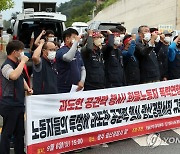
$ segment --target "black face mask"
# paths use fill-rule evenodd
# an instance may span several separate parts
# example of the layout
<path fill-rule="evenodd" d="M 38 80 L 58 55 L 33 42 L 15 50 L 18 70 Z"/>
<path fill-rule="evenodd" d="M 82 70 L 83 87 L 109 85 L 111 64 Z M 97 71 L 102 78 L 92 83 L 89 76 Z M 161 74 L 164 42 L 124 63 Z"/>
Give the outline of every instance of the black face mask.
<path fill-rule="evenodd" d="M 177 48 L 180 48 L 180 44 L 179 45 L 178 43 Z"/>

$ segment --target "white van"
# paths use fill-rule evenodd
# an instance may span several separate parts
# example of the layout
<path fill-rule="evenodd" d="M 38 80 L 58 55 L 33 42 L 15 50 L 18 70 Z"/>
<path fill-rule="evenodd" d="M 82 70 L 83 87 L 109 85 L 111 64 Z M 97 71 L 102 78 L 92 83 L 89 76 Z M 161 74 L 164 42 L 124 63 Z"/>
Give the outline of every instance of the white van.
<path fill-rule="evenodd" d="M 29 45 L 32 33 L 40 27 L 40 24 L 44 24 L 43 25 L 46 30 L 49 29 L 54 31 L 56 38 L 57 36 L 57 41 L 61 41 L 62 39 L 62 34 L 65 29 L 65 25 L 64 23 L 66 20 L 66 16 L 61 14 L 61 13 L 43 12 L 33 12 L 35 13 L 25 14 L 27 13 L 20 14 L 18 15 L 13 27 L 13 37 L 14 41 L 16 39 L 20 40 L 25 44 L 25 48 L 29 49 Z"/>
<path fill-rule="evenodd" d="M 57 37 L 57 41 L 61 41 L 62 39 L 62 33 L 65 29 L 65 25 L 64 23 L 66 20 L 66 16 L 61 14 L 60 12 L 56 12 L 56 3 L 58 2 L 49 1 L 47 2 L 43 0 L 26 0 L 24 1 L 23 2 L 23 8 L 22 12 L 24 12 L 17 15 L 17 19 L 13 22 L 12 26 L 13 32 L 13 37 L 14 41 L 16 39 L 20 40 L 25 44 L 25 48 L 29 48 L 30 39 L 33 32 L 38 30 L 41 24 L 42 25 L 43 25 L 46 31 L 47 29 L 55 31 L 54 32 L 56 37 Z"/>
<path fill-rule="evenodd" d="M 10 25 L 12 25 L 13 33 L 13 40 L 17 40 L 16 39 L 21 41 L 24 43 L 25 47 L 24 53 L 30 58 L 31 58 L 31 55 L 29 52 L 30 50 L 30 44 L 32 33 L 35 35 L 33 32 L 38 31 L 38 30 L 41 31 L 43 30 L 40 30 L 40 25 L 44 25 L 42 26 L 46 29 L 44 30 L 51 30 L 55 33 L 55 37 L 58 39 L 56 41 L 60 43 L 62 42 L 62 36 L 64 29 L 65 31 L 65 26 L 64 22 L 66 21 L 66 16 L 62 14 L 59 12 L 51 12 L 51 8 L 47 8 L 47 12 L 40 10 L 38 10 L 42 12 L 34 12 L 34 8 L 30 8 L 28 9 L 24 9 L 23 13 L 17 15 L 17 19 Z M 31 67 L 32 65 L 31 59 L 30 60 L 27 65 Z M 41 3 L 38 3 L 39 7 Z M 34 5 L 35 3 L 31 4 Z M 25 6 L 25 1 L 24 4 Z"/>
<path fill-rule="evenodd" d="M 71 28 L 73 28 L 77 30 L 80 35 L 85 33 L 87 28 L 88 28 L 88 27 L 87 23 L 83 22 L 75 22 L 73 23 Z"/>

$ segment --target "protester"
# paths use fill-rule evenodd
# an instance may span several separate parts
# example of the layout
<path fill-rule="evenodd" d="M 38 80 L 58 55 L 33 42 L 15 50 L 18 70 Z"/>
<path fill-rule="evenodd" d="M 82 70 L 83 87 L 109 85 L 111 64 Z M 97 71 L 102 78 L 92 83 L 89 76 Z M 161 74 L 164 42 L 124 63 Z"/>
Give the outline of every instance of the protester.
<path fill-rule="evenodd" d="M 25 108 L 24 106 L 25 96 L 25 92 L 26 90 L 28 94 L 32 94 L 33 90 L 29 88 L 22 74 L 25 63 L 28 61 L 28 57 L 24 56 L 23 51 L 22 51 L 24 48 L 24 44 L 17 40 L 9 42 L 6 48 L 7 54 L 7 58 L 3 64 L 2 63 L 0 74 L 0 80 L 1 85 L 0 89 L 2 90 L 0 94 L 0 114 L 3 118 L 3 126 L 1 135 L 0 150 L 0 154 L 9 154 L 10 152 L 10 141 L 13 135 L 14 139 L 14 150 L 16 154 L 24 154 L 24 112 Z"/>
<path fill-rule="evenodd" d="M 120 25 L 119 25 L 115 28 L 119 29 L 120 35 L 120 39 L 122 43 L 123 41 L 123 40 L 126 34 L 126 28 L 124 26 Z"/>
<path fill-rule="evenodd" d="M 101 89 L 105 88 L 105 79 L 104 64 L 102 52 L 102 35 L 100 32 L 96 31 L 89 30 L 88 33 L 87 43 L 84 48 L 83 48 L 81 53 L 83 58 L 87 74 L 85 82 L 85 90 L 92 90 Z"/>
<path fill-rule="evenodd" d="M 65 45 L 58 50 L 56 56 L 57 65 L 58 75 L 58 83 L 57 81 L 58 88 L 58 92 L 61 93 L 65 93 L 70 92 L 72 85 L 76 85 L 79 87 L 75 90 L 79 91 L 83 89 L 86 76 L 86 72 L 82 58 L 80 53 L 77 49 L 79 40 L 80 40 L 81 36 L 78 36 L 78 32 L 74 29 L 70 28 L 63 32 L 63 38 Z"/>
<path fill-rule="evenodd" d="M 108 30 L 107 34 L 108 33 L 109 34 L 108 41 L 107 45 L 103 48 L 103 55 L 105 67 L 106 86 L 106 88 L 119 87 L 126 85 L 125 80 L 125 76 L 123 66 L 123 57 L 122 52 L 119 48 L 120 42 L 120 31 L 116 28 L 115 28 Z"/>
<path fill-rule="evenodd" d="M 47 31 L 43 30 L 42 31 L 35 41 L 34 43 L 37 48 L 39 44 L 41 39 L 44 39 L 45 41 L 54 42 L 55 36 L 53 31 L 51 30 L 45 30 Z"/>
<path fill-rule="evenodd" d="M 162 36 L 164 37 L 164 41 L 162 41 L 162 44 L 160 49 L 157 55 L 158 62 L 159 64 L 160 76 L 160 80 L 162 81 L 166 81 L 168 78 L 168 49 L 171 42 L 171 39 L 172 33 L 171 33 L 166 30 L 162 33 L 164 34 L 160 36 L 162 37 Z"/>
<path fill-rule="evenodd" d="M 56 67 L 56 63 L 55 59 L 56 53 L 56 47 L 54 43 L 52 42 L 46 42 L 42 39 L 41 41 L 40 39 L 40 43 L 38 47 L 34 52 L 32 57 L 33 61 L 33 86 L 34 94 L 53 94 L 57 93 L 57 75 L 58 73 Z"/>
<path fill-rule="evenodd" d="M 126 78 L 126 81 L 127 85 L 135 85 L 140 83 L 140 75 L 139 62 L 136 56 L 134 55 L 136 44 L 135 39 L 136 41 L 136 35 L 134 34 L 133 33 L 131 37 L 131 35 L 127 35 L 125 36 L 123 41 L 124 49 L 122 52 L 124 65 L 124 69 Z"/>
<path fill-rule="evenodd" d="M 140 64 L 140 82 L 143 83 L 155 82 L 160 80 L 160 76 L 159 67 L 157 59 L 156 54 L 159 50 L 159 48 L 158 48 L 155 53 L 155 41 L 157 38 L 158 37 L 156 33 L 153 33 L 151 34 L 148 26 L 142 25 L 144 26 L 140 26 L 138 30 L 139 36 L 139 40 L 137 40 L 136 45 L 135 55 L 136 55 L 139 60 Z"/>
<path fill-rule="evenodd" d="M 169 77 L 170 80 L 175 79 L 179 79 L 180 77 L 180 35 L 176 36 L 175 36 L 173 40 L 173 41 L 169 47 L 168 53 L 169 65 L 168 71 Z"/>

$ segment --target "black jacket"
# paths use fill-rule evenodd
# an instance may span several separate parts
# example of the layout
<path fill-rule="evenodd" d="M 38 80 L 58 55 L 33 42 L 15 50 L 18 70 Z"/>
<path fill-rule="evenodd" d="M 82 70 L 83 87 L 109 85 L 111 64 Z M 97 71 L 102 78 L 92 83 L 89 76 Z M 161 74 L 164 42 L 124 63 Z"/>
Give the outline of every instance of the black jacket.
<path fill-rule="evenodd" d="M 135 54 L 138 58 L 140 63 L 139 65 L 140 67 L 140 77 L 141 83 L 145 83 L 155 81 L 160 80 L 159 64 L 158 63 L 156 53 L 158 53 L 160 49 L 161 45 L 161 43 L 157 43 L 159 44 L 155 47 L 157 48 L 151 47 L 147 44 L 144 44 L 140 39 L 138 42 L 137 40 Z"/>
<path fill-rule="evenodd" d="M 158 63 L 159 64 L 160 76 L 161 80 L 164 80 L 162 79 L 166 77 L 167 79 L 168 77 L 168 47 L 170 46 L 162 44 L 162 48 L 161 46 L 160 50 L 157 55 Z"/>
<path fill-rule="evenodd" d="M 87 44 L 81 49 L 81 53 L 84 63 L 86 70 L 86 78 L 84 88 L 86 90 L 92 90 L 101 89 L 105 87 L 105 81 L 104 64 L 102 52 L 100 49 L 94 50 L 93 39 L 93 38 L 89 36 L 87 40 Z"/>
<path fill-rule="evenodd" d="M 103 56 L 105 63 L 105 68 L 106 86 L 107 88 L 116 87 L 120 87 L 125 85 L 125 77 L 123 65 L 123 58 L 122 51 L 119 49 L 114 49 L 114 35 L 109 35 L 108 42 L 108 43 L 103 49 Z"/>

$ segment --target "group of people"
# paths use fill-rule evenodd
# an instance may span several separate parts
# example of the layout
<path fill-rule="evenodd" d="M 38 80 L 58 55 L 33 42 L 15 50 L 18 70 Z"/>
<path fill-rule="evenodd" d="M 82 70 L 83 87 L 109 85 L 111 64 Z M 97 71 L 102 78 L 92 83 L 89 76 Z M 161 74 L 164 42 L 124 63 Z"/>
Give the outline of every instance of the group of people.
<path fill-rule="evenodd" d="M 72 85 L 77 85 L 76 91 L 84 90 L 86 91 L 107 88 L 119 87 L 167 80 L 180 78 L 180 35 L 175 37 L 171 44 L 171 33 L 167 31 L 161 33 L 156 29 L 150 29 L 147 25 L 139 26 L 138 35 L 132 34 L 133 35 L 126 34 L 126 27 L 120 26 L 108 30 L 104 36 L 100 31 L 94 30 L 88 30 L 86 36 L 79 35 L 75 29 L 69 28 L 63 32 L 63 46 L 54 41 L 55 34 L 52 30 L 42 31 L 31 46 L 34 50 L 32 55 L 33 67 L 33 79 L 32 90 L 28 80 L 29 77 L 25 68 L 25 64 L 28 60 L 23 51 L 24 46 L 22 42 L 17 40 L 9 42 L 6 49 L 7 51 L 7 58 L 1 67 L 0 76 L 0 114 L 3 118 L 3 126 L 0 145 L 0 154 L 9 154 L 10 145 L 10 141 L 13 135 L 15 147 L 14 146 L 15 153 L 24 154 L 24 102 L 25 94 L 33 94 L 37 95 L 42 94 L 47 94 L 66 93 L 70 92 Z"/>
<path fill-rule="evenodd" d="M 75 29 L 69 28 L 63 32 L 63 40 L 64 42 L 62 46 L 53 42 L 54 33 L 48 33 L 45 40 L 41 39 L 43 34 L 45 34 L 44 29 L 36 40 L 35 44 L 37 48 L 35 49 L 32 57 L 33 61 L 33 86 L 34 94 L 44 94 L 65 93 L 70 92 L 72 85 L 77 85 L 77 91 L 84 89 L 84 91 L 133 85 L 167 80 L 170 79 L 176 79 L 180 77 L 178 65 L 178 45 L 180 36 L 176 36 L 171 44 L 171 39 L 172 33 L 165 31 L 161 33 L 155 28 L 150 28 L 144 25 L 139 27 L 138 31 L 138 35 L 132 34 L 133 35 L 126 34 L 126 28 L 122 26 L 118 26 L 107 31 L 107 32 L 104 36 L 100 31 L 94 30 L 88 30 L 86 37 L 78 35 L 78 33 Z"/>

